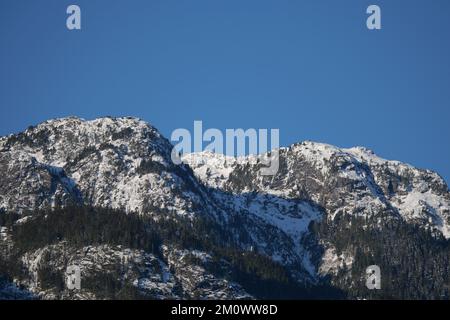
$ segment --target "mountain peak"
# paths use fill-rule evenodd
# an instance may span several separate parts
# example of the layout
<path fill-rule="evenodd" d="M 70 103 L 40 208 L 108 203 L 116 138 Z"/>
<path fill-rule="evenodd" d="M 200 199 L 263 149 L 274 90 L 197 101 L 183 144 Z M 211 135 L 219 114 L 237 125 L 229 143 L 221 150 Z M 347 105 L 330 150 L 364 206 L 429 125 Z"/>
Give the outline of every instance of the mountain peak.
<path fill-rule="evenodd" d="M 97 118 L 92 120 L 88 120 L 75 116 L 69 116 L 67 117 L 57 118 L 45 121 L 41 123 L 36 126 L 32 126 L 27 130 L 38 128 L 46 128 L 50 127 L 57 128 L 71 127 L 76 129 L 77 126 L 93 127 L 102 128 L 116 129 L 120 130 L 120 129 L 125 127 L 136 128 L 146 128 L 156 130 L 153 126 L 139 118 L 135 117 L 111 117 L 109 116 Z"/>
<path fill-rule="evenodd" d="M 127 117 L 86 120 L 74 116 L 47 121 L 18 134 L 0 139 L 0 211 L 21 213 L 32 210 L 65 207 L 75 205 L 120 210 L 128 215 L 138 214 L 158 222 L 184 220 L 190 229 L 198 217 L 214 222 L 214 237 L 221 236 L 220 245 L 233 246 L 243 252 L 251 251 L 266 257 L 281 265 L 300 283 L 317 284 L 323 275 L 338 274 L 343 265 L 351 267 L 357 256 L 351 244 L 342 252 L 334 238 L 335 227 L 347 233 L 353 222 L 358 223 L 358 230 L 377 228 L 381 229 L 394 223 L 416 227 L 430 233 L 429 237 L 450 239 L 450 196 L 447 185 L 437 174 L 395 161 L 389 161 L 376 156 L 374 152 L 363 147 L 345 149 L 323 143 L 304 141 L 279 150 L 279 171 L 271 177 L 260 174 L 261 163 L 256 156 L 241 157 L 237 158 L 206 152 L 183 156 L 184 163 L 176 166 L 171 160 L 172 144 L 152 126 L 138 118 Z M 319 224 L 324 224 L 330 234 L 324 235 L 312 230 Z M 211 226 L 199 225 L 203 233 Z M 116 251 L 111 248 L 99 251 Z"/>
<path fill-rule="evenodd" d="M 443 179 L 432 171 L 419 169 L 398 161 L 390 161 L 377 156 L 373 151 L 363 147 L 341 148 L 329 144 L 310 141 L 305 141 L 280 149 L 280 170 L 274 177 L 264 177 L 259 174 L 259 163 L 256 156 L 241 157 L 237 158 L 206 152 L 183 156 L 183 161 L 193 169 L 197 179 L 210 188 L 221 189 L 234 192 L 259 192 L 291 199 L 306 199 L 326 208 L 328 216 L 332 218 L 341 212 L 351 215 L 362 212 L 366 215 L 388 210 L 393 217 L 398 216 L 441 230 L 444 235 L 449 236 L 449 215 L 450 199 L 448 187 Z M 1 154 L 7 172 L 13 168 L 18 172 L 33 175 L 44 167 L 50 175 L 48 179 L 55 179 L 55 173 L 65 173 L 62 185 L 61 194 L 70 189 L 69 195 L 74 195 L 73 186 L 79 187 L 84 200 L 103 205 L 123 208 L 130 211 L 146 211 L 149 204 L 145 199 L 149 190 L 162 190 L 160 206 L 164 205 L 161 201 L 172 193 L 167 190 L 177 190 L 180 182 L 183 190 L 188 190 L 199 195 L 203 192 L 187 186 L 194 178 L 185 166 L 177 167 L 171 161 L 172 144 L 152 126 L 139 118 L 129 117 L 105 117 L 87 121 L 77 117 L 67 117 L 47 121 L 16 135 L 5 137 L 0 141 Z M 13 199 L 20 193 L 10 186 L 4 186 Z M 14 204 L 4 196 L 3 207 L 7 209 L 14 208 Z M 41 205 L 47 205 L 46 201 L 39 200 Z M 51 182 L 48 191 L 53 189 Z M 177 207 L 180 212 L 186 212 Z"/>

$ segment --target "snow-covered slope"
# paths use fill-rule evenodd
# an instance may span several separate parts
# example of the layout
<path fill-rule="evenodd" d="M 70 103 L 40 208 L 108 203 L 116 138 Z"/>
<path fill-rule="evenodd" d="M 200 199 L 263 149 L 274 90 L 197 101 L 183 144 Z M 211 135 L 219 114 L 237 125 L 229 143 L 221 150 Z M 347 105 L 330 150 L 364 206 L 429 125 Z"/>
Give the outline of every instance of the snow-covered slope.
<path fill-rule="evenodd" d="M 148 213 L 157 210 L 172 212 L 182 215 L 194 214 L 194 206 L 206 206 L 201 197 L 201 187 L 192 185 L 196 182 L 184 166 L 174 166 L 170 159 L 171 144 L 155 129 L 141 120 L 134 118 L 104 118 L 91 121 L 87 121 L 77 118 L 64 118 L 45 122 L 22 133 L 3 138 L 0 142 L 0 170 L 6 178 L 0 184 L 0 208 L 7 210 L 21 210 L 66 204 L 70 202 L 84 203 L 90 205 L 124 209 L 131 212 Z"/>
<path fill-rule="evenodd" d="M 174 165 L 169 157 L 173 146 L 150 125 L 136 118 L 103 118 L 90 121 L 72 117 L 44 122 L 19 134 L 0 138 L 0 170 L 5 177 L 0 183 L 0 210 L 21 212 L 41 208 L 61 206 L 75 203 L 123 210 L 157 217 L 173 215 L 191 217 L 197 215 L 210 216 L 227 228 L 238 246 L 245 250 L 255 250 L 289 267 L 300 281 L 315 281 L 316 276 L 307 251 L 301 243 L 310 221 L 321 219 L 321 212 L 312 203 L 301 201 L 290 201 L 270 195 L 232 195 L 219 190 L 213 190 L 199 182 L 190 168 L 185 165 Z"/>
<path fill-rule="evenodd" d="M 72 117 L 47 121 L 18 134 L 0 138 L 0 210 L 22 213 L 28 210 L 77 204 L 118 209 L 157 219 L 174 216 L 192 219 L 197 216 L 208 217 L 220 224 L 227 233 L 227 239 L 244 251 L 254 251 L 282 264 L 299 283 L 318 283 L 327 274 L 335 275 L 342 266 L 354 262 L 353 252 L 336 252 L 334 244 L 315 238 L 309 227 L 322 221 L 332 224 L 341 217 L 364 217 L 373 220 L 390 219 L 418 225 L 446 238 L 450 238 L 450 193 L 444 180 L 432 171 L 419 169 L 397 161 L 384 160 L 365 148 L 342 149 L 322 143 L 302 142 L 279 150 L 279 172 L 274 176 L 260 175 L 260 163 L 257 156 L 234 158 L 206 152 L 183 156 L 184 164 L 176 165 L 171 162 L 172 145 L 152 126 L 136 118 L 102 118 L 90 121 Z M 203 297 L 237 298 L 249 296 L 242 288 L 210 273 L 204 266 L 192 266 L 185 277 L 190 259 L 183 260 L 186 255 L 195 255 L 206 263 L 210 257 L 208 252 L 198 252 L 176 248 L 165 248 L 165 259 L 143 252 L 133 251 L 132 255 L 145 264 L 161 266 L 152 271 L 145 267 L 132 276 L 136 286 L 160 297 L 180 298 L 180 285 L 184 296 L 191 296 L 188 288 L 197 286 L 195 279 L 202 279 L 212 288 L 195 293 Z M 88 257 L 62 244 L 42 248 L 26 254 L 22 259 L 31 273 L 42 252 L 50 252 L 56 256 L 65 253 L 80 263 L 97 265 L 118 264 L 115 258 L 131 253 L 130 249 L 110 246 L 84 248 L 95 255 Z M 0 249 L 7 247 L 11 235 L 3 227 L 0 231 Z M 42 289 L 33 284 L 33 277 L 27 285 L 35 293 Z M 164 268 L 169 268 L 172 260 L 173 271 L 163 272 Z"/>
<path fill-rule="evenodd" d="M 397 161 L 388 161 L 377 156 L 370 150 L 359 147 L 348 149 L 342 149 L 322 143 L 304 142 L 280 150 L 280 169 L 274 177 L 267 177 L 259 174 L 257 162 L 254 157 L 235 159 L 220 155 L 203 152 L 184 156 L 183 161 L 190 165 L 199 179 L 205 184 L 213 188 L 237 194 L 255 193 L 274 196 L 286 200 L 308 200 L 323 207 L 328 219 L 333 219 L 340 214 L 346 214 L 362 216 L 371 216 L 383 213 L 389 214 L 393 218 L 399 218 L 441 232 L 446 238 L 450 238 L 450 195 L 445 181 L 437 174 L 431 171 L 419 169 Z M 265 210 L 256 209 L 261 213 Z M 272 220 L 277 216 L 272 214 Z"/>

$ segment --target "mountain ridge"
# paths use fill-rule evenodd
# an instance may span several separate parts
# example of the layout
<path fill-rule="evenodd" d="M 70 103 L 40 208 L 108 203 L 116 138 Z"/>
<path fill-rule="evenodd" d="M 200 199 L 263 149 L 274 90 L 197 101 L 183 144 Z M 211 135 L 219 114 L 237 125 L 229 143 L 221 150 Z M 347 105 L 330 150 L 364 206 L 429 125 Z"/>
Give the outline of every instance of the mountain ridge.
<path fill-rule="evenodd" d="M 102 118 L 87 121 L 76 117 L 49 120 L 19 133 L 0 138 L 0 170 L 4 177 L 0 183 L 0 210 L 25 214 L 29 212 L 75 205 L 108 208 L 147 217 L 156 221 L 209 219 L 219 227 L 219 242 L 245 252 L 254 252 L 284 267 L 296 282 L 306 286 L 319 285 L 331 277 L 331 283 L 345 288 L 356 286 L 345 282 L 340 274 L 360 268 L 359 251 L 350 243 L 342 248 L 330 231 L 336 228 L 352 229 L 352 225 L 361 225 L 355 232 L 362 230 L 386 230 L 391 223 L 417 226 L 437 239 L 450 237 L 450 198 L 448 186 L 438 174 L 396 161 L 389 161 L 378 157 L 371 151 L 362 147 L 345 149 L 326 144 L 305 141 L 279 149 L 280 168 L 276 175 L 270 177 L 259 174 L 260 165 L 256 156 L 234 158 L 208 153 L 184 155 L 182 164 L 176 165 L 171 162 L 172 144 L 149 124 L 134 117 Z M 22 258 L 31 271 L 30 257 L 36 257 L 36 253 L 31 252 Z M 58 256 L 65 247 L 53 246 L 46 248 Z M 161 263 L 179 249 L 169 247 Z M 4 239 L 11 238 L 11 230 L 3 228 Z M 210 282 L 228 285 L 219 278 Z M 238 290 L 231 297 L 247 295 Z M 174 277 L 183 283 L 180 272 Z M 327 226 L 319 232 L 318 225 Z M 98 250 L 114 255 L 110 250 Z M 39 286 L 33 285 L 34 291 L 39 290 Z M 171 288 L 179 286 L 172 283 Z"/>

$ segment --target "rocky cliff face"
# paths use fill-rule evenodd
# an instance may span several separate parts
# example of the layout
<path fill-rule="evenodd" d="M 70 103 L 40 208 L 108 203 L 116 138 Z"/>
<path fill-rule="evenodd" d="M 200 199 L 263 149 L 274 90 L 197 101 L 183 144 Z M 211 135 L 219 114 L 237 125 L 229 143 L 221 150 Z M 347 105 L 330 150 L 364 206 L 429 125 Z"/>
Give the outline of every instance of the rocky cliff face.
<path fill-rule="evenodd" d="M 351 267 L 358 255 L 355 247 L 347 243 L 343 248 L 340 240 L 326 234 L 335 227 L 351 226 L 352 220 L 364 221 L 359 230 L 382 230 L 387 223 L 399 223 L 417 227 L 443 242 L 450 237 L 450 193 L 443 179 L 433 172 L 419 169 L 400 162 L 381 159 L 369 150 L 362 148 L 342 149 L 324 144 L 305 142 L 280 149 L 280 168 L 276 176 L 264 176 L 259 173 L 260 163 L 256 157 L 230 158 L 221 155 L 202 153 L 184 156 L 182 165 L 174 165 L 169 157 L 173 146 L 153 126 L 134 118 L 103 118 L 87 122 L 76 117 L 48 121 L 18 134 L 0 138 L 0 210 L 22 214 L 32 220 L 34 210 L 72 206 L 88 206 L 115 209 L 152 219 L 156 222 L 171 219 L 181 219 L 188 224 L 198 218 L 211 219 L 221 229 L 220 244 L 267 257 L 287 270 L 293 281 L 305 286 L 320 286 L 325 280 L 341 287 L 357 285 L 341 280 L 350 278 Z M 32 293 L 45 298 L 98 298 L 94 290 L 76 294 L 54 295 L 54 290 L 45 290 L 40 283 L 36 267 L 44 257 L 50 255 L 52 260 L 44 263 L 52 270 L 63 270 L 71 260 L 82 265 L 88 278 L 94 270 L 105 273 L 108 265 L 114 265 L 123 271 L 111 275 L 137 288 L 144 296 L 158 298 L 243 298 L 252 296 L 239 284 L 228 279 L 223 269 L 220 273 L 211 271 L 217 264 L 216 257 L 210 252 L 162 244 L 160 256 L 140 250 L 105 244 L 74 248 L 62 239 L 60 243 L 52 243 L 20 255 L 28 276 L 19 283 Z M 1 249 L 14 246 L 13 227 L 2 226 Z M 15 224 L 28 223 L 21 218 Z M 318 233 L 316 225 L 325 226 Z M 130 256 L 126 264 L 120 259 Z M 198 258 L 184 260 L 185 255 Z M 448 259 L 448 246 L 443 252 Z"/>
<path fill-rule="evenodd" d="M 387 215 L 394 219 L 402 219 L 408 222 L 417 224 L 442 234 L 446 238 L 450 238 L 450 195 L 445 181 L 437 174 L 431 171 L 419 169 L 397 161 L 388 161 L 377 156 L 371 151 L 362 147 L 343 149 L 321 143 L 303 142 L 280 150 L 280 168 L 276 176 L 264 176 L 259 174 L 259 165 L 254 157 L 235 159 L 216 154 L 202 153 L 185 156 L 185 162 L 191 166 L 199 179 L 208 186 L 236 194 L 255 193 L 276 196 L 290 201 L 298 199 L 310 201 L 321 206 L 327 219 L 333 220 L 339 215 L 347 215 L 371 217 L 381 214 Z"/>
<path fill-rule="evenodd" d="M 204 206 L 201 197 L 201 186 L 193 185 L 195 181 L 186 167 L 172 165 L 170 158 L 171 145 L 156 129 L 140 120 L 132 118 L 123 118 L 117 119 L 105 118 L 87 122 L 77 118 L 68 118 L 49 121 L 29 129 L 22 133 L 0 139 L 0 169 L 6 178 L 1 184 L 0 207 L 10 211 L 17 211 L 63 205 L 73 203 L 115 208 L 142 213 L 151 213 L 153 207 L 162 208 L 182 214 L 194 214 L 196 206 Z"/>

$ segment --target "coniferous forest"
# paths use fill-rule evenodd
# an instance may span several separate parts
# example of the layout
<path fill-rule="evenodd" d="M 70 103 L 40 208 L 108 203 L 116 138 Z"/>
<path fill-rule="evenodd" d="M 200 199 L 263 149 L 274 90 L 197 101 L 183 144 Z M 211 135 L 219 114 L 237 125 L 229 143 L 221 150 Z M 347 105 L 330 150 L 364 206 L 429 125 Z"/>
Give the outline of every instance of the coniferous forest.
<path fill-rule="evenodd" d="M 0 226 L 11 229 L 12 244 L 0 257 L 0 276 L 3 282 L 26 277 L 25 270 L 19 257 L 25 253 L 49 245 L 63 242 L 74 248 L 105 244 L 143 250 L 164 259 L 161 249 L 163 245 L 208 252 L 213 256 L 213 263 L 208 264 L 208 271 L 220 277 L 225 277 L 242 285 L 245 290 L 257 298 L 294 299 L 332 299 L 355 298 L 390 299 L 449 299 L 450 241 L 435 236 L 420 228 L 397 221 L 389 221 L 381 228 L 364 228 L 368 221 L 353 218 L 329 225 L 325 222 L 310 224 L 313 237 L 327 240 L 335 245 L 338 255 L 344 251 L 353 252 L 355 257 L 351 266 L 344 266 L 332 280 L 325 277 L 315 286 L 301 284 L 295 280 L 287 269 L 266 256 L 253 251 L 244 250 L 230 239 L 220 225 L 206 218 L 200 217 L 189 219 L 174 217 L 156 221 L 152 218 L 110 209 L 74 206 L 65 208 L 32 212 L 20 216 L 13 213 L 0 214 Z M 114 299 L 129 299 L 152 298 L 143 296 L 131 284 L 118 281 L 113 272 L 106 274 L 99 273 L 89 278 L 88 286 L 99 298 Z M 43 266 L 37 274 L 43 288 L 53 288 L 56 292 L 64 290 L 63 275 Z M 377 263 L 382 271 L 382 290 L 367 290 L 362 279 L 366 266 Z M 230 267 L 224 270 L 224 260 Z"/>

